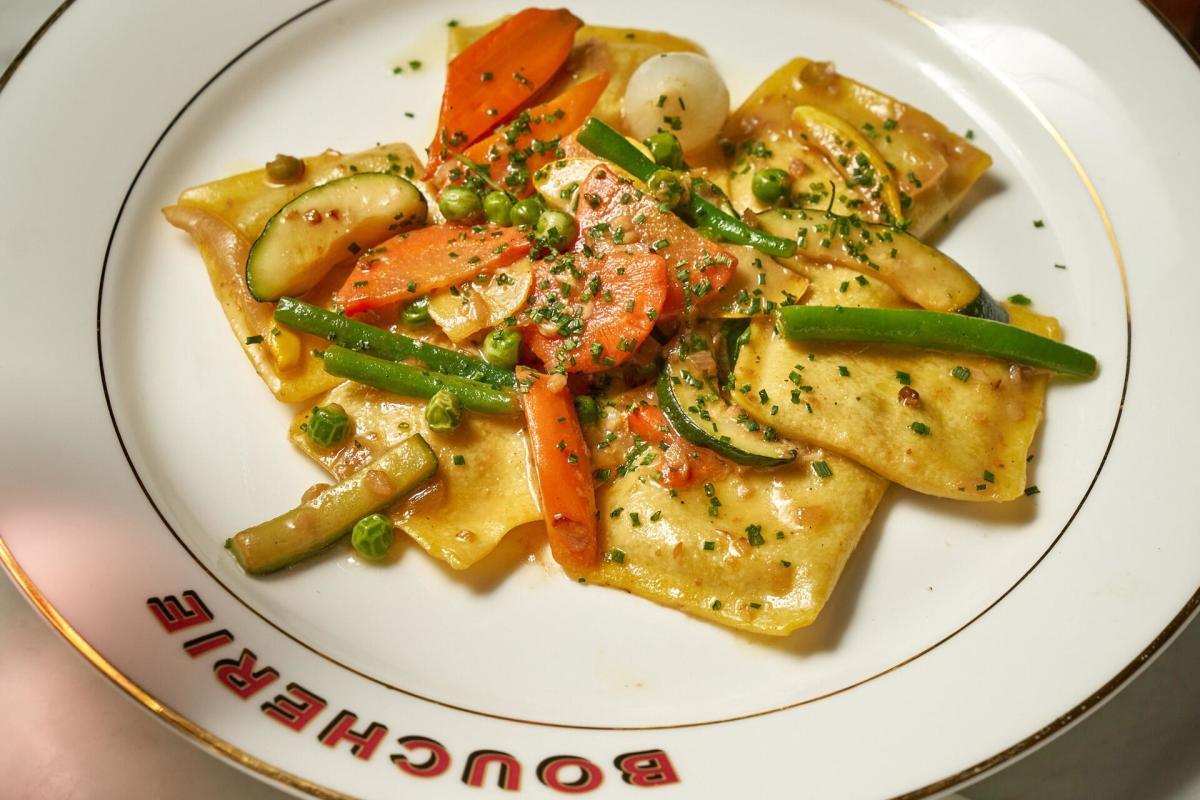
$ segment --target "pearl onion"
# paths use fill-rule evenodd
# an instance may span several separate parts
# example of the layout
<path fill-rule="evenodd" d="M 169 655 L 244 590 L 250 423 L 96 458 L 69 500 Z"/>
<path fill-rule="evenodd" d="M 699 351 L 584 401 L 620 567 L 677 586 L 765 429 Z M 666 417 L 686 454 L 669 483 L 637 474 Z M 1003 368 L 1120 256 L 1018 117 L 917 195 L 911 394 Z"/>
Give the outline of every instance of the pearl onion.
<path fill-rule="evenodd" d="M 729 91 L 710 59 L 694 53 L 674 52 L 652 57 L 640 65 L 630 78 L 624 96 L 624 118 L 632 136 L 641 140 L 661 130 L 672 132 L 677 136 L 685 152 L 694 151 L 711 141 L 721 129 L 729 112 Z M 665 117 L 679 120 L 673 126 Z"/>

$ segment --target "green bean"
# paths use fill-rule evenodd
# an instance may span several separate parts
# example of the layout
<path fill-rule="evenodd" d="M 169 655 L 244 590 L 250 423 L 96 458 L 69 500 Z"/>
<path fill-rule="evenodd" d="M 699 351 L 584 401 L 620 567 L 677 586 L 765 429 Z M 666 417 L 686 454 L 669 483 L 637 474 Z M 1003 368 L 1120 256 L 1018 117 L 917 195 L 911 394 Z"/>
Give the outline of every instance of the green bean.
<path fill-rule="evenodd" d="M 465 408 L 481 413 L 498 414 L 512 414 L 518 409 L 514 393 L 479 382 L 439 373 L 406 364 L 393 362 L 332 345 L 324 353 L 324 367 L 328 373 L 400 395 L 412 397 L 430 398 L 443 388 L 455 395 Z"/>
<path fill-rule="evenodd" d="M 795 305 L 782 307 L 778 313 L 778 329 L 786 338 L 810 341 L 871 342 L 905 345 L 944 351 L 971 353 L 1082 378 L 1090 378 L 1096 373 L 1097 363 L 1092 355 L 1056 341 L 1004 323 L 947 312 L 910 309 L 855 308 Z"/>
<path fill-rule="evenodd" d="M 693 190 L 677 210 L 678 214 L 695 227 L 706 228 L 719 233 L 722 239 L 733 243 L 747 245 L 771 256 L 789 257 L 794 254 L 796 246 L 794 241 L 773 236 L 751 227 L 735 217 L 722 211 Z M 577 134 L 578 142 L 598 156 L 617 164 L 645 184 L 660 167 L 614 129 L 594 117 L 587 120 Z"/>
<path fill-rule="evenodd" d="M 486 383 L 499 388 L 516 387 L 516 378 L 513 372 L 464 353 L 440 347 L 353 320 L 344 316 L 292 298 L 286 297 L 280 299 L 275 312 L 275 319 L 291 327 L 329 340 L 340 345 L 397 363 L 413 357 L 437 372 Z"/>

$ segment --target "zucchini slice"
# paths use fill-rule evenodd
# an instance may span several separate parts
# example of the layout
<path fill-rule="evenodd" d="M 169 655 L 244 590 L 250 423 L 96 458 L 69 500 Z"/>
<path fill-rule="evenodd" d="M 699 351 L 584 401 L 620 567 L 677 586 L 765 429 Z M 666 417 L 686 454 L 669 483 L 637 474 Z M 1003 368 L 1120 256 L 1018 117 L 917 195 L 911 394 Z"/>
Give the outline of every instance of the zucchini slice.
<path fill-rule="evenodd" d="M 349 531 L 359 519 L 389 506 L 427 481 L 437 471 L 438 461 L 436 454 L 420 435 L 412 435 L 354 474 L 284 514 L 236 534 L 227 545 L 245 571 L 250 574 L 264 574 L 289 566 L 330 546 Z"/>
<path fill-rule="evenodd" d="M 819 262 L 829 263 L 875 276 L 907 300 L 924 309 L 957 313 L 1007 323 L 1008 314 L 965 268 L 949 257 L 911 235 L 890 227 L 814 209 L 778 210 L 761 213 L 756 218 L 767 233 L 797 241 L 796 256 Z"/>
<path fill-rule="evenodd" d="M 657 394 L 661 410 L 678 433 L 693 444 L 712 450 L 721 456 L 737 463 L 750 466 L 775 466 L 788 463 L 796 459 L 796 449 L 786 443 L 778 441 L 771 427 L 763 427 L 745 414 L 734 409 L 719 393 L 716 368 L 698 369 L 681 357 L 678 344 L 669 353 L 657 383 Z"/>
<path fill-rule="evenodd" d="M 285 295 L 299 295 L 311 288 L 336 264 L 382 242 L 398 231 L 424 224 L 427 213 L 427 203 L 418 189 L 409 181 L 399 176 L 385 173 L 356 173 L 315 187 L 297 196 L 272 216 L 251 248 L 246 261 L 246 284 L 252 296 L 258 301 L 274 301 Z"/>

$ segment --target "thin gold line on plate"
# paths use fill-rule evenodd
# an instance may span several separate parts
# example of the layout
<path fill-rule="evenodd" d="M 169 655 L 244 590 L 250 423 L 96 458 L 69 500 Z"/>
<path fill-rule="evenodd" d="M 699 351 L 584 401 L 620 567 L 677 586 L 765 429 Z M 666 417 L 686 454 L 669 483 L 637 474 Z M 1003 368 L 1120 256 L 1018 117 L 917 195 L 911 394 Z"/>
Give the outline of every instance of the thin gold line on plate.
<path fill-rule="evenodd" d="M 60 635 L 111 682 L 159 718 L 183 733 L 194 738 L 210 752 L 227 757 L 239 765 L 257 772 L 272 780 L 303 791 L 324 800 L 352 800 L 350 796 L 305 779 L 260 760 L 196 724 L 169 706 L 165 705 L 120 671 L 91 645 L 62 615 L 34 583 L 4 541 L 0 538 L 0 563 L 33 606 L 41 613 Z"/>
<path fill-rule="evenodd" d="M 321 798 L 343 798 L 347 796 L 267 764 L 201 728 L 157 700 L 121 673 L 76 632 L 41 593 L 1 539 L 0 561 L 32 603 L 81 654 L 115 684 L 166 722 L 196 739 L 208 749 L 281 783 Z M 982 773 L 1019 754 L 1070 722 L 1129 678 L 1173 636 L 1200 604 L 1199 590 L 1174 619 L 1136 659 L 1103 687 L 1070 712 L 1033 735 L 991 758 L 957 774 L 903 796 L 907 799 L 925 797 Z M 1124 264 L 1111 222 L 1092 181 L 1061 135 L 1038 108 L 1014 87 L 1010 87 L 1064 152 L 1080 177 L 1099 212 L 1114 251 L 1120 271 L 1129 326 L 1129 296 Z M 74 0 L 67 0 L 26 46 L 0 80 L 1 91 L 29 50 Z M 952 38 L 940 25 L 895 0 L 883 0 L 946 38 Z M 891 671 L 918 658 L 925 651 L 886 671 Z M 1125 387 L 1128 383 L 1128 344 Z"/>

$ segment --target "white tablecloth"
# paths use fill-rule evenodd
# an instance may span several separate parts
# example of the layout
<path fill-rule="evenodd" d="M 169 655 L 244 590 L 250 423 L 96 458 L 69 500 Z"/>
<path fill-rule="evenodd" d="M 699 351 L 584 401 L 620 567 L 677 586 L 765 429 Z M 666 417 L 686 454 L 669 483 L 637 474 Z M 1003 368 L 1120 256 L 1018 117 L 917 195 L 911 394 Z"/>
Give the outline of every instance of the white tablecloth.
<path fill-rule="evenodd" d="M 0 579 L 0 758 L 0 797 L 27 800 L 137 800 L 141 798 L 279 800 L 288 797 L 184 741 L 116 690 L 43 621 L 8 581 Z M 1109 704 L 1039 751 L 963 792 L 971 800 L 1004 800 L 1015 798 L 1114 800 L 1200 800 L 1200 624 L 1191 626 L 1147 671 Z M 0 66 L 5 66 L 57 5 L 59 0 L 0 0 Z"/>

